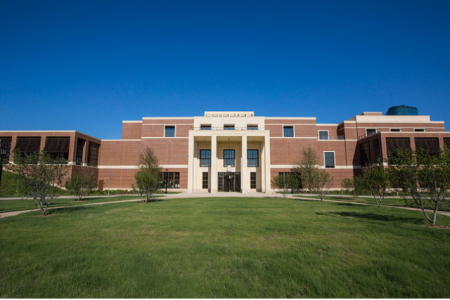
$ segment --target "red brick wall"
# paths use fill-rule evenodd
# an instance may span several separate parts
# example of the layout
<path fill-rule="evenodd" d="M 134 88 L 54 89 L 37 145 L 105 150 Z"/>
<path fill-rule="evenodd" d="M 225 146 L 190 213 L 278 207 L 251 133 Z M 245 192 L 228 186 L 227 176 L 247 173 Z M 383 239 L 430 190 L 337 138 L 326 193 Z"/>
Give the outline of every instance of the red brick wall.
<path fill-rule="evenodd" d="M 139 123 L 123 123 L 122 128 L 122 139 L 140 139 L 142 136 L 142 124 L 141 122 Z"/>
<path fill-rule="evenodd" d="M 158 158 L 159 164 L 164 165 L 168 165 L 178 164 L 188 165 L 188 138 L 152 138 L 150 139 L 143 139 L 142 142 L 145 148 L 147 146 L 155 151 L 155 154 Z"/>

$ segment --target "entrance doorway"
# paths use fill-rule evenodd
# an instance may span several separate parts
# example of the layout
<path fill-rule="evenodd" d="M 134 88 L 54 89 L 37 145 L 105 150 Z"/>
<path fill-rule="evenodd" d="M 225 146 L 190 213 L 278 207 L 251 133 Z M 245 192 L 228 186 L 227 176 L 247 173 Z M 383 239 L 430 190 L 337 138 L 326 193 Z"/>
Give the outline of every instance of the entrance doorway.
<path fill-rule="evenodd" d="M 241 192 L 241 185 L 240 172 L 219 172 L 218 175 L 218 191 L 225 192 Z"/>

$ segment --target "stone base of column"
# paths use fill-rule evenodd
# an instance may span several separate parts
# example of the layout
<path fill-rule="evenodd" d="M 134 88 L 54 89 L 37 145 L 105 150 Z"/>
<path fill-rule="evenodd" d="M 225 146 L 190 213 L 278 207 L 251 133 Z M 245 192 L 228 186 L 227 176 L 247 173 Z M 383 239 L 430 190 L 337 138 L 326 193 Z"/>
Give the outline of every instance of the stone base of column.
<path fill-rule="evenodd" d="M 252 191 L 247 189 L 242 189 L 241 193 L 244 194 L 250 193 Z"/>
<path fill-rule="evenodd" d="M 218 193 L 218 190 L 216 189 L 211 189 L 211 192 L 209 193 L 213 194 Z"/>

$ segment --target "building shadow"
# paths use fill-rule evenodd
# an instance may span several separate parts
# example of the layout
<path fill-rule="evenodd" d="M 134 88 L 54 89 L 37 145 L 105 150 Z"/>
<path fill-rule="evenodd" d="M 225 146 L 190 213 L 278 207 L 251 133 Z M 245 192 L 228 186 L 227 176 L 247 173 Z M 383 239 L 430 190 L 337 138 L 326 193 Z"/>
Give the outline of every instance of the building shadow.
<path fill-rule="evenodd" d="M 396 216 L 379 214 L 371 213 L 346 212 L 331 212 L 329 213 L 315 213 L 318 215 L 322 215 L 326 216 L 335 215 L 343 217 L 363 219 L 366 220 L 378 221 L 389 222 L 398 222 L 407 223 L 422 224 L 423 222 L 423 218 L 400 217 Z"/>

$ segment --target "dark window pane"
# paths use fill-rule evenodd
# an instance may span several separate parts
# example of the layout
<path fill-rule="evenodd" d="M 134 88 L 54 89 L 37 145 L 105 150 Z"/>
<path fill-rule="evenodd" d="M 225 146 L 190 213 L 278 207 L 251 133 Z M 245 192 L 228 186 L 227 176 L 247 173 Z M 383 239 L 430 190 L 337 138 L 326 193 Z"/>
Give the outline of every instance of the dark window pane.
<path fill-rule="evenodd" d="M 361 164 L 362 167 L 369 166 L 371 166 L 372 162 L 371 151 L 370 142 L 365 142 L 367 143 L 360 144 L 360 148 Z"/>
<path fill-rule="evenodd" d="M 322 140 L 328 140 L 328 131 L 319 131 L 319 139 Z"/>
<path fill-rule="evenodd" d="M 367 129 L 366 132 L 367 136 L 373 135 L 377 133 L 377 130 L 375 129 Z"/>
<path fill-rule="evenodd" d="M 251 172 L 250 176 L 251 178 L 250 177 L 251 181 L 251 189 L 256 189 L 256 172 Z"/>
<path fill-rule="evenodd" d="M 11 146 L 12 138 L 10 137 L 0 137 L 0 148 L 2 149 L 6 149 L 4 150 L 5 154 L 2 155 L 0 152 L 0 163 L 1 163 L 3 159 L 4 161 L 8 162 L 9 160 L 11 150 Z"/>
<path fill-rule="evenodd" d="M 409 138 L 386 138 L 386 148 L 388 156 L 388 161 L 391 161 L 393 157 L 397 151 L 397 149 L 405 150 L 409 150 L 411 149 L 410 145 L 410 141 Z"/>
<path fill-rule="evenodd" d="M 415 129 L 415 132 L 425 132 L 425 129 Z"/>
<path fill-rule="evenodd" d="M 224 130 L 235 130 L 235 129 L 234 125 L 224 125 Z"/>
<path fill-rule="evenodd" d="M 258 150 L 254 149 L 248 149 L 248 167 L 259 167 Z"/>
<path fill-rule="evenodd" d="M 233 149 L 225 149 L 224 152 L 224 167 L 228 166 L 229 165 L 233 167 L 235 166 L 235 150 Z"/>
<path fill-rule="evenodd" d="M 211 130 L 211 125 L 201 125 L 201 130 Z"/>
<path fill-rule="evenodd" d="M 258 130 L 258 126 L 256 125 L 248 125 L 247 128 L 247 130 Z"/>
<path fill-rule="evenodd" d="M 17 140 L 16 145 L 14 149 L 16 151 L 20 151 L 22 155 L 26 156 L 29 154 L 40 151 L 40 144 L 41 138 L 39 137 L 18 137 Z"/>
<path fill-rule="evenodd" d="M 200 151 L 200 166 L 203 167 L 211 167 L 211 150 L 209 149 L 203 149 L 201 150 Z"/>
<path fill-rule="evenodd" d="M 96 143 L 92 142 L 89 142 L 88 161 L 88 165 L 91 166 L 96 166 L 98 165 L 98 161 L 99 149 L 100 145 Z"/>
<path fill-rule="evenodd" d="M 334 156 L 334 152 L 325 152 L 325 167 L 328 168 L 333 168 L 335 167 Z"/>
<path fill-rule="evenodd" d="M 291 126 L 288 127 L 287 125 L 285 128 L 284 126 L 284 135 L 282 136 L 287 137 L 291 137 L 295 136 L 293 134 L 293 127 Z"/>
<path fill-rule="evenodd" d="M 208 189 L 208 172 L 203 172 L 202 183 L 202 188 L 204 189 Z"/>
<path fill-rule="evenodd" d="M 420 151 L 426 152 L 431 155 L 435 155 L 440 151 L 440 147 L 438 138 L 415 138 L 416 150 L 422 150 Z"/>
<path fill-rule="evenodd" d="M 166 126 L 165 129 L 165 137 L 175 137 L 175 126 Z"/>
<path fill-rule="evenodd" d="M 76 161 L 76 165 L 82 165 L 83 149 L 85 144 L 85 140 L 82 139 L 78 139 L 77 144 Z"/>

